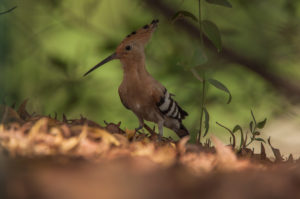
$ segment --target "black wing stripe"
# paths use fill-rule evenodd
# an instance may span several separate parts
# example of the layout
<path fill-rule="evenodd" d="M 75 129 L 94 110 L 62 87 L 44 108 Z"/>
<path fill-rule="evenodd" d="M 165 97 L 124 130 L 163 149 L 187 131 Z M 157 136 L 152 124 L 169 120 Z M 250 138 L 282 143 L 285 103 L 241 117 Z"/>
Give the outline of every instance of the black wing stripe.
<path fill-rule="evenodd" d="M 179 112 L 177 103 L 175 102 L 176 103 L 176 107 L 172 113 L 171 116 L 173 118 L 178 118 L 178 114 Z"/>
<path fill-rule="evenodd" d="M 177 102 L 172 99 L 172 94 L 170 94 L 166 89 L 164 92 L 164 96 L 161 97 L 160 101 L 156 104 L 159 109 L 161 113 L 168 117 L 180 120 L 184 119 L 188 114 L 177 104 Z"/>
<path fill-rule="evenodd" d="M 165 95 L 161 97 L 160 100 L 156 105 L 159 107 L 165 102 L 166 94 L 167 90 L 165 88 L 164 94 Z"/>

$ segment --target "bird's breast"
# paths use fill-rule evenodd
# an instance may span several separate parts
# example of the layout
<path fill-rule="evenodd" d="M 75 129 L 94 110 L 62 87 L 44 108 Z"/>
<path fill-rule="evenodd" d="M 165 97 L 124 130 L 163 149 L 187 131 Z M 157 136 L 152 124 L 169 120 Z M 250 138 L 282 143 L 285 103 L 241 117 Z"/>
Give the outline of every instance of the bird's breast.
<path fill-rule="evenodd" d="M 145 119 L 150 121 L 154 121 L 158 120 L 159 115 L 158 114 L 155 107 L 155 103 L 153 101 L 152 92 L 151 87 L 149 90 L 149 87 L 143 83 L 139 82 L 133 83 L 135 84 L 130 84 L 126 82 L 122 82 L 122 83 L 119 88 L 119 93 L 121 100 L 125 107 L 126 107 L 131 110 L 137 115 Z"/>
<path fill-rule="evenodd" d="M 133 86 L 129 86 L 125 84 L 121 84 L 121 85 L 119 88 L 119 94 L 122 101 L 123 102 L 127 105 L 129 109 L 138 111 L 139 110 L 143 108 L 149 103 L 149 93 L 147 93 L 144 89 L 140 88 L 141 87 L 137 85 Z"/>

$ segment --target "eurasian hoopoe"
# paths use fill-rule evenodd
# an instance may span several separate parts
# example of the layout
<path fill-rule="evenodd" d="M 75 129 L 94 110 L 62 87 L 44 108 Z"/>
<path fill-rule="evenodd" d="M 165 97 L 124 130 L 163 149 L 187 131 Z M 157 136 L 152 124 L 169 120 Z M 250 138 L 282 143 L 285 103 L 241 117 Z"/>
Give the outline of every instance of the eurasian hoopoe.
<path fill-rule="evenodd" d="M 159 20 L 153 20 L 148 26 L 148 24 L 138 30 L 133 32 L 125 38 L 117 48 L 116 52 L 106 58 L 83 75 L 85 76 L 97 68 L 114 59 L 118 59 L 121 61 L 123 70 L 123 80 L 118 89 L 121 101 L 126 108 L 131 110 L 139 119 L 139 127 L 135 129 L 138 131 L 144 127 L 144 120 L 154 122 L 158 124 L 159 134 L 161 138 L 163 135 L 163 126 L 172 129 L 180 138 L 189 134 L 189 133 L 182 123 L 182 120 L 188 115 L 172 98 L 172 94 L 169 93 L 164 86 L 154 79 L 147 71 L 145 65 L 145 56 L 144 49 L 151 37 L 158 24 Z"/>

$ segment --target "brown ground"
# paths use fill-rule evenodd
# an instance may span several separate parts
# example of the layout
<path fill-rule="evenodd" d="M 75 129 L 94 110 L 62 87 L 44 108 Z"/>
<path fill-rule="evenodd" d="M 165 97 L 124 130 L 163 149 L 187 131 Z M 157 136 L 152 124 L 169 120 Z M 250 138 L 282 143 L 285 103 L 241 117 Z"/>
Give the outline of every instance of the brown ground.
<path fill-rule="evenodd" d="M 208 143 L 197 145 L 187 143 L 187 137 L 178 142 L 165 138 L 161 142 L 157 141 L 157 135 L 151 128 L 147 127 L 148 135 L 129 130 L 123 130 L 119 128 L 119 124 L 108 124 L 104 127 L 84 118 L 69 120 L 64 116 L 62 121 L 48 117 L 29 114 L 25 108 L 26 102 L 17 110 L 4 106 L 0 107 L 1 122 L 0 129 L 0 148 L 2 152 L 0 170 L 0 198 L 14 198 L 18 199 L 45 198 L 53 199 L 70 198 L 138 199 L 145 198 L 213 198 L 239 199 L 248 198 L 300 198 L 300 161 L 290 156 L 288 160 L 283 160 L 279 150 L 270 145 L 261 145 L 261 154 L 255 154 L 249 148 L 238 152 L 220 142 L 217 138 L 212 137 L 213 147 Z M 276 158 L 273 162 L 265 156 L 265 147 L 270 147 Z"/>

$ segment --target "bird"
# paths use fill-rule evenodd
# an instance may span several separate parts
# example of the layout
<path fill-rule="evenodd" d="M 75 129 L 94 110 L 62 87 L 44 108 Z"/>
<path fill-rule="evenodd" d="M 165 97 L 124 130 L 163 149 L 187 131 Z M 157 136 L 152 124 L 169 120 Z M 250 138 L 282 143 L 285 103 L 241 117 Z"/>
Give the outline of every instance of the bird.
<path fill-rule="evenodd" d="M 134 113 L 138 119 L 140 125 L 134 130 L 139 131 L 144 127 L 144 120 L 156 123 L 159 131 L 159 139 L 163 138 L 163 127 L 166 127 L 174 131 L 180 138 L 189 135 L 189 132 L 183 124 L 182 121 L 189 114 L 183 110 L 173 98 L 173 94 L 169 93 L 167 89 L 159 82 L 150 75 L 145 66 L 145 48 L 157 27 L 159 22 L 158 18 L 151 21 L 151 23 L 144 26 L 136 31 L 134 31 L 125 38 L 117 47 L 115 52 L 93 67 L 84 74 L 84 77 L 96 69 L 112 60 L 119 59 L 122 65 L 123 73 L 123 79 L 118 89 L 119 96 L 123 105 Z"/>

